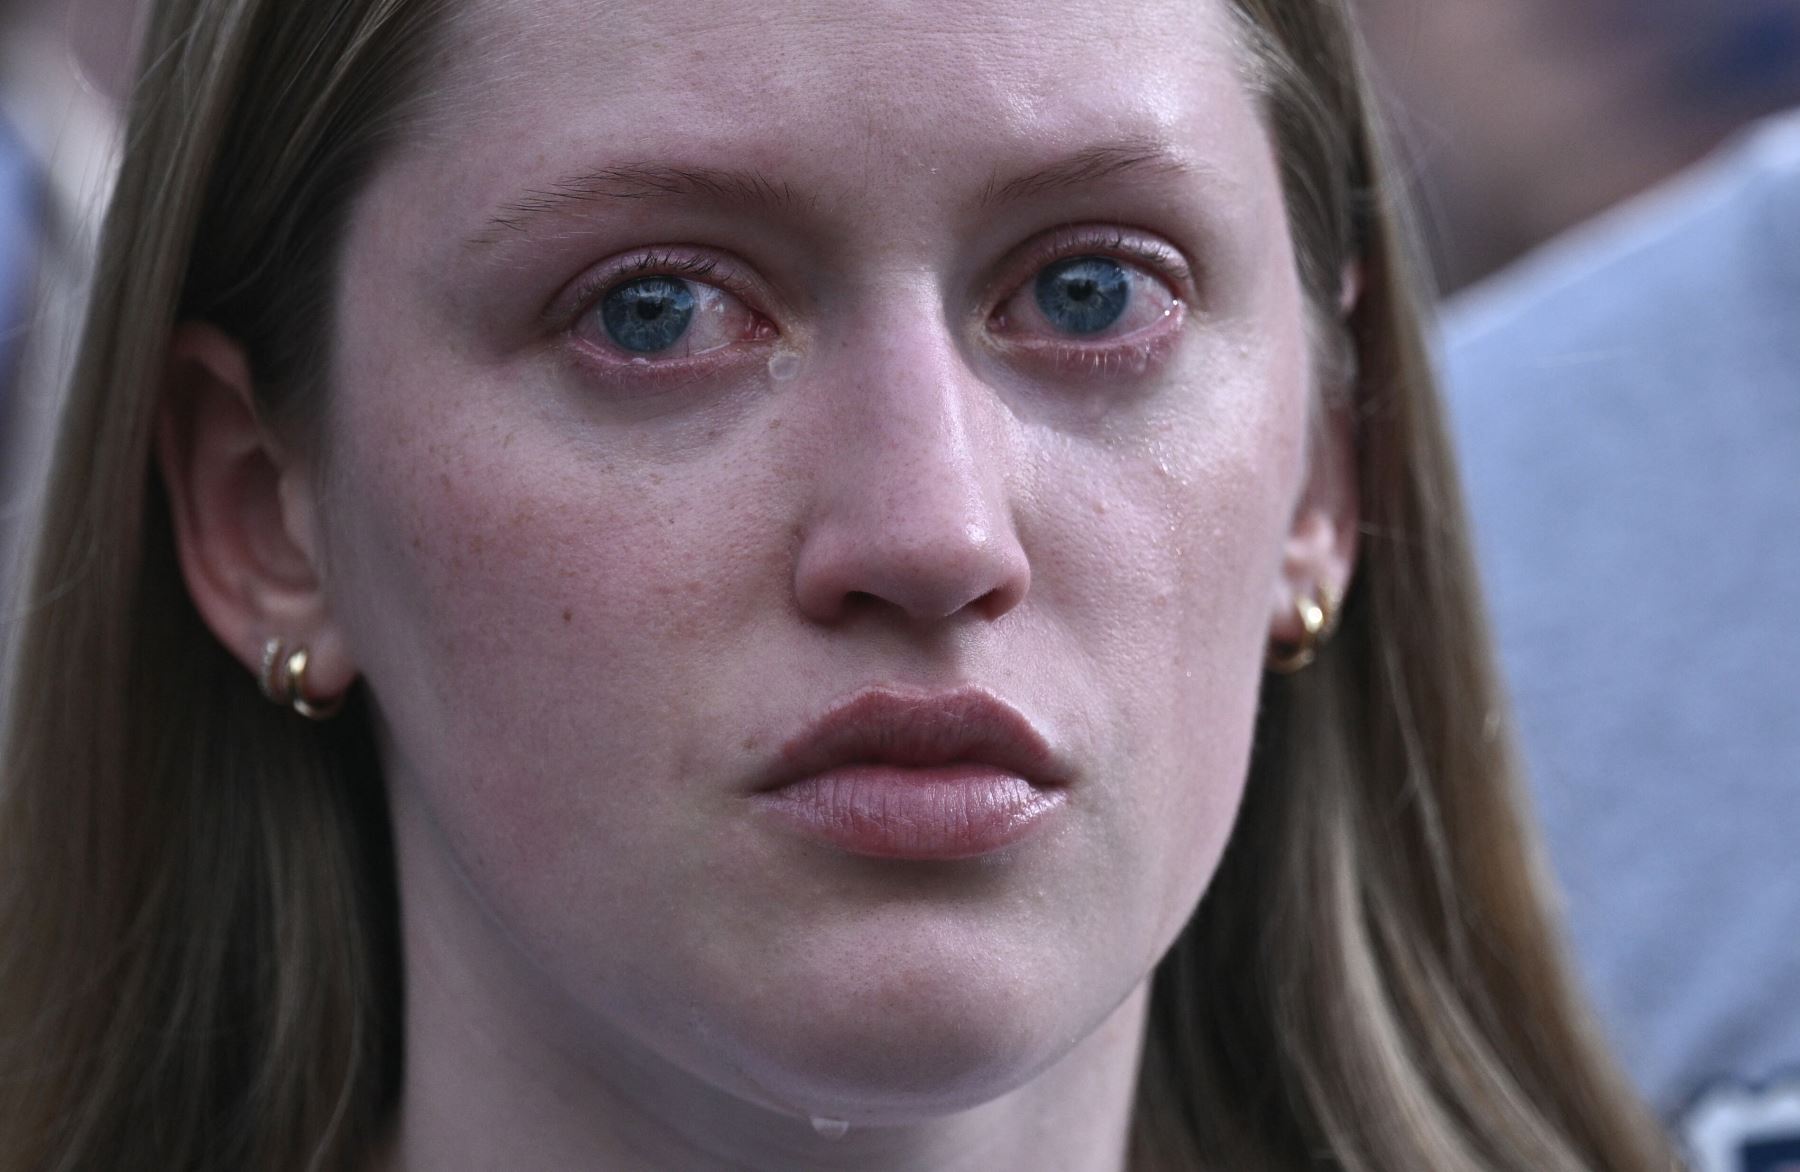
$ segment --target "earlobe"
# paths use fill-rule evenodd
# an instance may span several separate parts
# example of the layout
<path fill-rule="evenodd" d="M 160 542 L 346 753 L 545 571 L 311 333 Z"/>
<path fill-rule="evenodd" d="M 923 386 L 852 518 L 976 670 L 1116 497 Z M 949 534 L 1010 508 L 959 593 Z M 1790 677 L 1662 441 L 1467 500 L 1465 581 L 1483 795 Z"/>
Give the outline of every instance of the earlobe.
<path fill-rule="evenodd" d="M 184 323 L 174 333 L 165 367 L 157 439 L 157 460 L 170 503 L 178 557 L 186 586 L 204 622 L 254 677 L 260 675 L 268 641 L 279 638 L 288 648 L 307 648 L 306 687 L 313 700 L 340 695 L 356 675 L 328 609 L 312 524 L 311 493 L 303 463 L 276 443 L 258 419 L 252 371 L 242 345 L 209 323 Z"/>
<path fill-rule="evenodd" d="M 1306 477 L 1284 545 L 1282 562 L 1271 602 L 1270 642 L 1276 648 L 1296 648 L 1321 635 L 1328 639 L 1338 603 L 1346 596 L 1354 573 L 1359 547 L 1360 502 L 1354 429 L 1346 410 L 1326 411 L 1310 444 Z M 1324 631 L 1309 631 L 1307 617 L 1313 606 L 1324 610 Z"/>

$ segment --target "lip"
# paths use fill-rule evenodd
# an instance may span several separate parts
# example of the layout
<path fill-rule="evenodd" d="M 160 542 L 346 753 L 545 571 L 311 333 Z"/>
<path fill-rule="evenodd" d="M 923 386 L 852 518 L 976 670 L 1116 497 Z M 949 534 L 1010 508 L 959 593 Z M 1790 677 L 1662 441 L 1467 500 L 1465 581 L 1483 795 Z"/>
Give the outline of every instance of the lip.
<path fill-rule="evenodd" d="M 783 743 L 752 797 L 761 812 L 783 828 L 852 854 L 884 859 L 949 860 L 981 857 L 1014 845 L 1039 832 L 1066 803 L 1065 775 L 1044 737 L 1015 709 L 983 690 L 971 688 L 946 693 L 912 694 L 886 689 L 867 690 L 832 708 L 800 734 Z"/>

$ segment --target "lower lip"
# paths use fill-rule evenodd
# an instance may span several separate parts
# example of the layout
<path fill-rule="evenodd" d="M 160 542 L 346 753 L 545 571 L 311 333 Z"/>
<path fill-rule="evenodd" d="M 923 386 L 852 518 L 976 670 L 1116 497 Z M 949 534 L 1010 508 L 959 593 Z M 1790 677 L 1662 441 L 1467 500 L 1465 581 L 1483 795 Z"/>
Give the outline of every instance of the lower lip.
<path fill-rule="evenodd" d="M 980 857 L 1014 845 L 1041 829 L 1064 802 L 1063 791 L 1039 788 L 1014 774 L 981 765 L 954 765 L 924 768 L 871 765 L 845 767 L 805 778 L 754 797 L 761 809 L 784 827 L 852 854 L 883 859 L 950 860 Z"/>

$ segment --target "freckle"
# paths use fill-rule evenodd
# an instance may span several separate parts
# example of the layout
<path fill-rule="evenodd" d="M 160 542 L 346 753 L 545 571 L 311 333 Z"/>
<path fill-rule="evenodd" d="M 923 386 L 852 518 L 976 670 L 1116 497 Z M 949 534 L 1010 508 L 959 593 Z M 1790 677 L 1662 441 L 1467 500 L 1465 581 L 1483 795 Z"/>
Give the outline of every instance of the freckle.
<path fill-rule="evenodd" d="M 564 609 L 562 613 L 562 619 L 565 624 L 572 623 L 572 609 Z"/>
<path fill-rule="evenodd" d="M 744 751 L 754 751 L 761 746 L 761 738 L 753 735 L 744 739 L 741 746 Z"/>
<path fill-rule="evenodd" d="M 780 418 L 773 418 L 768 422 L 767 429 L 770 431 L 777 431 L 781 429 L 784 421 Z"/>
<path fill-rule="evenodd" d="M 469 552 L 474 555 L 479 555 L 485 550 L 486 538 L 481 533 L 474 533 L 469 536 L 468 543 Z"/>
<path fill-rule="evenodd" d="M 647 478 L 650 484 L 654 486 L 660 486 L 664 481 L 663 475 L 653 472 L 648 474 Z"/>
<path fill-rule="evenodd" d="M 1094 502 L 1093 506 L 1093 510 L 1096 515 L 1102 516 L 1106 514 L 1107 510 L 1105 504 L 1101 502 Z"/>
<path fill-rule="evenodd" d="M 516 432 L 509 431 L 503 441 L 503 448 L 509 448 L 512 444 L 516 436 Z"/>
<path fill-rule="evenodd" d="M 422 540 L 418 535 L 414 535 L 411 540 L 411 548 L 416 551 L 422 549 Z"/>

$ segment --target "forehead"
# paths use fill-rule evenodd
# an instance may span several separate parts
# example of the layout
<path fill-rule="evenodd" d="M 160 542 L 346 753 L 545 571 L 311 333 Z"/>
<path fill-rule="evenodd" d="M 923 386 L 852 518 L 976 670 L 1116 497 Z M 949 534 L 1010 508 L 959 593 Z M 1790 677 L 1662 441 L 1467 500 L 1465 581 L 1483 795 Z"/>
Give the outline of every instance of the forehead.
<path fill-rule="evenodd" d="M 820 0 L 684 0 L 475 0 L 454 10 L 454 69 L 468 83 L 559 77 L 570 82 L 600 74 L 620 91 L 807 101 L 831 97 L 860 112 L 935 106 L 950 96 L 916 88 L 916 82 L 959 76 L 958 95 L 987 90 L 1027 104 L 1117 81 L 1106 72 L 1128 62 L 1152 71 L 1170 63 L 1191 63 L 1196 51 L 1225 60 L 1232 42 L 1223 0 Z"/>
<path fill-rule="evenodd" d="M 1251 110 L 1241 54 L 1223 0 L 687 0 L 475 0 L 456 15 L 425 126 L 466 143 L 471 132 L 510 148 L 491 156 L 492 174 L 466 176 L 499 186 L 570 152 L 640 160 L 728 151 L 739 165 L 828 168 L 836 179 L 859 173 L 869 184 L 891 183 L 896 172 L 1030 163 L 1071 143 L 1117 140 L 1174 141 L 1211 130 L 1227 139 Z"/>

